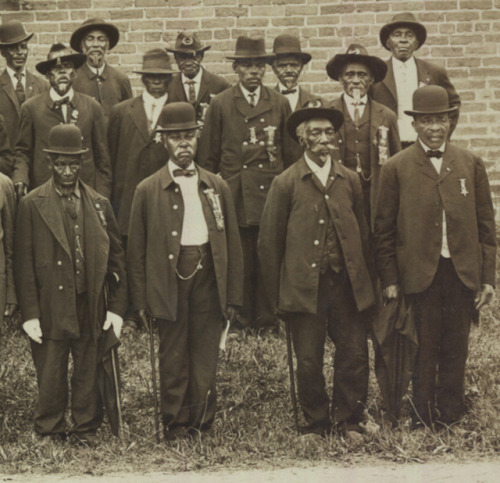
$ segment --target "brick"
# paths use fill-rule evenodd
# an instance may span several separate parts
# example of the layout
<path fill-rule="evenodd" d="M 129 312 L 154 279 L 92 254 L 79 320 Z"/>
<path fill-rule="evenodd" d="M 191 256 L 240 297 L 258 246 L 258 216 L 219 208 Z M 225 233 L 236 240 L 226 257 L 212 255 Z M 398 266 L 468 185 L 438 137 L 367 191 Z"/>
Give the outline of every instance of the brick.
<path fill-rule="evenodd" d="M 284 16 L 285 12 L 285 7 L 280 6 L 260 5 L 251 8 L 251 16 L 256 17 L 273 17 Z"/>
<path fill-rule="evenodd" d="M 144 9 L 144 13 L 147 18 L 176 18 L 180 17 L 180 9 L 176 8 L 164 7 L 166 8 Z"/>
<path fill-rule="evenodd" d="M 432 51 L 432 56 L 433 58 L 437 56 L 450 57 L 462 56 L 463 54 L 463 48 L 461 47 L 435 47 L 431 49 Z"/>
<path fill-rule="evenodd" d="M 249 11 L 248 8 L 215 8 L 215 16 L 218 17 L 236 17 L 247 16 Z"/>
<path fill-rule="evenodd" d="M 302 16 L 317 15 L 318 13 L 318 8 L 315 6 L 286 6 L 285 9 L 285 15 L 288 16 L 295 16 L 304 15 Z"/>
<path fill-rule="evenodd" d="M 203 4 L 202 0 L 168 0 L 167 2 L 169 6 L 176 7 L 193 7 L 203 5 Z M 161 0 L 157 0 L 155 1 L 159 1 Z"/>
<path fill-rule="evenodd" d="M 57 8 L 57 4 L 56 0 L 47 1 L 45 0 L 29 0 L 28 5 L 31 9 L 36 11 L 45 10 L 54 10 Z M 27 6 L 23 6 L 24 9 Z"/>
<path fill-rule="evenodd" d="M 466 9 L 483 10 L 492 8 L 492 0 L 461 0 L 460 3 L 460 9 Z"/>
<path fill-rule="evenodd" d="M 133 0 L 93 0 L 93 8 L 102 8 L 108 10 L 112 8 L 128 8 L 133 7 Z M 88 16 L 93 17 L 93 14 Z"/>
<path fill-rule="evenodd" d="M 203 19 L 201 20 L 201 24 L 202 28 L 216 29 L 219 28 L 227 28 L 234 27 L 235 25 L 235 19 L 231 18 L 223 18 L 219 19 Z"/>
<path fill-rule="evenodd" d="M 305 21 L 303 17 L 287 17 L 285 18 L 273 18 L 272 21 L 272 25 L 279 26 L 299 26 L 304 25 Z"/>
<path fill-rule="evenodd" d="M 237 18 L 236 21 L 236 26 L 241 28 L 242 27 L 265 27 L 269 25 L 270 20 L 267 18 L 261 17 L 263 18 Z"/>
<path fill-rule="evenodd" d="M 185 20 L 165 19 L 165 29 L 173 29 L 177 31 L 188 30 L 197 30 L 199 26 L 199 21 L 194 19 L 192 20 Z"/>
<path fill-rule="evenodd" d="M 58 9 L 62 10 L 63 9 L 71 9 L 73 10 L 78 9 L 91 8 L 92 6 L 92 0 L 69 0 L 65 1 L 59 1 L 57 5 Z"/>
<path fill-rule="evenodd" d="M 110 13 L 110 18 L 111 20 L 118 19 L 132 19 L 143 18 L 143 12 L 139 10 L 134 9 L 130 9 L 128 10 L 111 10 Z"/>
<path fill-rule="evenodd" d="M 311 17 L 307 17 L 306 20 L 306 24 L 309 25 L 329 25 L 336 24 L 340 23 L 340 15 L 335 16 L 331 15 L 328 16 L 324 15 L 326 16 Z"/>
<path fill-rule="evenodd" d="M 167 0 L 135 0 L 135 6 L 138 7 L 154 7 L 165 6 L 165 4 L 171 3 Z"/>
<path fill-rule="evenodd" d="M 44 12 L 40 12 L 38 10 L 35 14 L 36 20 L 37 22 L 50 21 L 55 21 L 60 20 L 58 21 L 68 20 L 69 16 L 67 11 Z"/>
<path fill-rule="evenodd" d="M 355 4 L 347 3 L 343 3 L 338 5 L 329 5 L 320 7 L 320 15 L 341 14 L 346 14 L 355 12 L 356 10 Z"/>

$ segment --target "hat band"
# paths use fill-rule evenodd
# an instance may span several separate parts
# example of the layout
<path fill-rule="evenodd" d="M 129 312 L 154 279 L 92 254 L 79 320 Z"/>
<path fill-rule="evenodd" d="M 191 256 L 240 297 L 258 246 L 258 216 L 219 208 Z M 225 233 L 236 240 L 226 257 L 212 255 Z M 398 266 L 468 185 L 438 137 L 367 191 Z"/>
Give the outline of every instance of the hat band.
<path fill-rule="evenodd" d="M 57 145 L 55 146 L 50 146 L 46 149 L 49 151 L 58 152 L 69 154 L 80 154 L 81 152 L 87 150 L 81 146 L 65 146 Z"/>
<path fill-rule="evenodd" d="M 158 125 L 157 130 L 161 131 L 188 130 L 196 129 L 200 127 L 202 127 L 198 124 L 197 124 L 191 120 L 186 122 L 180 123 L 176 123 L 170 124 L 165 127 L 159 126 Z"/>

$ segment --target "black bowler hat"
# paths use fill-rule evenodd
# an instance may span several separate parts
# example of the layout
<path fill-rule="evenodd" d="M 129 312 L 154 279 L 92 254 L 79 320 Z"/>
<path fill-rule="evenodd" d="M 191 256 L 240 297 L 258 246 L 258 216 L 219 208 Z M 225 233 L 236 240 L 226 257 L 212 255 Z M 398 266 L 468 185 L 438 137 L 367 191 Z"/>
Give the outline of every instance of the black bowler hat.
<path fill-rule="evenodd" d="M 186 31 L 182 31 L 177 36 L 174 48 L 167 48 L 168 51 L 174 53 L 179 53 L 196 54 L 200 52 L 204 52 L 212 47 L 210 45 L 202 46 L 200 40 L 195 32 Z"/>
<path fill-rule="evenodd" d="M 150 50 L 144 54 L 143 58 L 143 62 L 142 69 L 132 71 L 135 73 L 142 74 L 152 74 L 159 75 L 174 74 L 175 72 L 171 66 L 171 61 L 169 56 L 165 49 L 158 48 Z"/>
<path fill-rule="evenodd" d="M 282 34 L 274 39 L 273 48 L 273 53 L 278 57 L 281 55 L 292 55 L 301 58 L 303 64 L 307 64 L 312 58 L 311 54 L 304 52 L 302 52 L 299 39 L 298 37 L 290 34 Z"/>
<path fill-rule="evenodd" d="M 82 146 L 82 136 L 79 127 L 73 124 L 67 124 L 61 123 L 51 128 L 49 132 L 49 144 L 48 148 L 44 148 L 43 151 L 49 153 L 73 155 L 77 155 L 82 154 L 88 151 L 88 148 Z"/>
<path fill-rule="evenodd" d="M 120 36 L 118 28 L 114 25 L 99 18 L 90 18 L 83 22 L 73 33 L 70 40 L 70 44 L 73 49 L 78 52 L 82 52 L 81 42 L 88 33 L 94 30 L 101 30 L 108 36 L 109 42 L 109 50 L 110 50 L 117 45 Z"/>
<path fill-rule="evenodd" d="M 387 64 L 381 59 L 377 57 L 368 55 L 366 48 L 358 44 L 350 45 L 345 54 L 336 54 L 327 64 L 326 69 L 329 76 L 331 78 L 338 81 L 344 66 L 350 62 L 360 63 L 367 66 L 370 70 L 374 78 L 374 82 L 379 82 L 384 79 L 387 71 Z"/>
<path fill-rule="evenodd" d="M 448 94 L 445 88 L 435 85 L 427 85 L 414 90 L 412 101 L 413 109 L 411 110 L 404 110 L 405 114 L 412 116 L 419 115 L 448 113 L 456 110 L 457 106 L 450 107 Z"/>
<path fill-rule="evenodd" d="M 387 50 L 391 50 L 386 45 L 387 40 L 392 32 L 399 27 L 405 27 L 410 28 L 414 31 L 418 41 L 418 45 L 417 49 L 421 47 L 425 42 L 427 34 L 425 26 L 417 21 L 414 15 L 410 12 L 406 12 L 395 15 L 392 20 L 381 28 L 379 35 L 381 43 Z"/>
<path fill-rule="evenodd" d="M 61 43 L 55 43 L 51 47 L 46 61 L 39 62 L 36 66 L 37 71 L 44 75 L 45 75 L 55 66 L 60 64 L 65 61 L 70 61 L 74 64 L 74 68 L 77 69 L 86 61 L 86 54 L 76 53 Z"/>
<path fill-rule="evenodd" d="M 0 46 L 10 46 L 24 41 L 28 41 L 33 35 L 33 33 L 27 33 L 23 24 L 18 20 L 10 20 L 0 25 Z"/>
<path fill-rule="evenodd" d="M 317 107 L 304 107 L 293 112 L 288 118 L 286 122 L 286 127 L 289 134 L 295 141 L 298 141 L 296 130 L 301 123 L 312 119 L 326 119 L 331 122 L 335 131 L 339 130 L 343 123 L 344 119 L 343 113 L 339 110 L 333 108 Z"/>
<path fill-rule="evenodd" d="M 204 124 L 196 121 L 196 113 L 192 104 L 188 102 L 173 102 L 164 106 L 160 114 L 155 132 L 166 132 L 187 130 L 200 129 Z"/>
<path fill-rule="evenodd" d="M 231 60 L 254 59 L 261 59 L 268 62 L 275 60 L 275 55 L 266 54 L 264 39 L 262 38 L 252 38 L 245 36 L 239 36 L 236 41 L 235 54 L 232 56 L 226 56 L 227 59 Z"/>

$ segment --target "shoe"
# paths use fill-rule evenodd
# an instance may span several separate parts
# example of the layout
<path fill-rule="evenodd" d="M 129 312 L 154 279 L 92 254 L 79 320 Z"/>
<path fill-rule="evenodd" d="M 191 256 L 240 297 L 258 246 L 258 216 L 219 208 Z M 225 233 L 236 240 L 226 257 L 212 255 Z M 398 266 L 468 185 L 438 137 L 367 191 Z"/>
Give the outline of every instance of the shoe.
<path fill-rule="evenodd" d="M 81 432 L 75 432 L 71 434 L 71 438 L 73 443 L 80 446 L 87 447 L 91 448 L 97 446 L 98 442 L 98 439 L 95 431 L 85 431 Z"/>
<path fill-rule="evenodd" d="M 181 425 L 178 425 L 171 428 L 165 427 L 163 430 L 163 434 L 165 441 L 170 442 L 185 438 L 188 434 L 185 426 Z"/>

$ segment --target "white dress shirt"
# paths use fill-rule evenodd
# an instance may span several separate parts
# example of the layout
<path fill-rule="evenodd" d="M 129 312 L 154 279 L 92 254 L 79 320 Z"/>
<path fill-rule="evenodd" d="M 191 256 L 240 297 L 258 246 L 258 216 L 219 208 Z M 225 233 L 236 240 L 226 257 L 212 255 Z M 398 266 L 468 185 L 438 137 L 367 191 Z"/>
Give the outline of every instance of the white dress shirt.
<path fill-rule="evenodd" d="M 87 62 L 87 66 L 90 70 L 90 71 L 96 75 L 102 76 L 102 74 L 105 68 L 106 64 L 104 62 L 102 66 L 98 68 L 90 66 Z"/>
<path fill-rule="evenodd" d="M 66 97 L 68 97 L 70 102 L 72 101 L 74 95 L 74 91 L 72 87 L 65 95 L 61 96 L 52 88 L 50 88 L 49 95 L 53 102 L 58 101 Z M 63 117 L 66 123 L 68 122 L 67 116 L 68 112 L 68 108 L 67 104 L 63 104 L 61 105 L 61 109 L 63 116 Z"/>
<path fill-rule="evenodd" d="M 198 172 L 193 176 L 189 177 L 185 176 L 180 176 L 174 177 L 173 171 L 180 168 L 174 163 L 168 160 L 168 168 L 173 180 L 180 188 L 183 200 L 184 206 L 183 222 L 181 232 L 181 245 L 203 245 L 209 241 L 207 224 L 204 215 L 198 187 L 198 181 L 199 179 Z M 194 162 L 186 169 L 196 169 Z"/>
<path fill-rule="evenodd" d="M 261 86 L 259 85 L 257 89 L 255 91 L 251 92 L 248 90 L 240 83 L 239 85 L 242 92 L 244 96 L 249 104 L 252 104 L 252 97 L 250 97 L 250 94 L 255 94 L 257 95 L 253 96 L 254 100 L 253 101 L 254 105 L 257 105 L 259 101 L 261 92 Z"/>
<path fill-rule="evenodd" d="M 167 101 L 168 93 L 159 98 L 155 98 L 152 96 L 145 90 L 142 94 L 146 115 L 148 122 L 148 127 L 150 131 L 154 130 L 156 126 L 159 117 L 162 109 Z"/>
<path fill-rule="evenodd" d="M 412 110 L 412 100 L 414 91 L 418 88 L 418 76 L 417 69 L 414 57 L 412 57 L 405 62 L 402 62 L 392 56 L 392 62 L 394 74 L 397 96 L 398 127 L 401 141 L 415 141 L 417 136 L 412 126 L 412 117 L 405 114 L 404 110 Z"/>
<path fill-rule="evenodd" d="M 293 88 L 291 89 L 295 89 L 297 90 L 293 93 L 284 94 L 283 91 L 290 90 L 280 82 L 278 84 L 280 93 L 285 96 L 288 100 L 290 104 L 292 112 L 296 110 L 297 108 L 298 103 L 299 99 L 299 86 L 297 85 Z"/>
<path fill-rule="evenodd" d="M 189 100 L 189 93 L 190 83 L 194 81 L 195 99 L 197 99 L 199 93 L 201 82 L 203 72 L 203 68 L 200 68 L 200 69 L 197 75 L 192 79 L 190 79 L 183 74 L 181 74 L 181 78 L 187 100 Z"/>
<path fill-rule="evenodd" d="M 10 79 L 11 77 L 12 84 L 14 88 L 15 89 L 17 85 L 18 81 L 17 77 L 15 77 L 15 74 L 18 73 L 8 66 L 6 66 L 7 74 L 8 72 Z M 26 89 L 26 69 L 21 70 L 22 77 L 21 82 L 23 86 L 24 89 Z"/>
<path fill-rule="evenodd" d="M 344 93 L 343 97 L 348 111 L 353 122 L 355 118 L 354 113 L 356 108 L 356 104 L 354 98 Z M 366 95 L 360 99 L 358 106 L 359 114 L 360 119 L 363 116 L 365 108 L 367 104 L 368 100 L 368 96 Z"/>
<path fill-rule="evenodd" d="M 330 173 L 332 163 L 330 155 L 325 163 L 321 168 L 317 163 L 316 163 L 308 157 L 307 153 L 304 152 L 304 158 L 307 164 L 310 169 L 317 177 L 320 181 L 324 187 L 326 187 Z"/>

